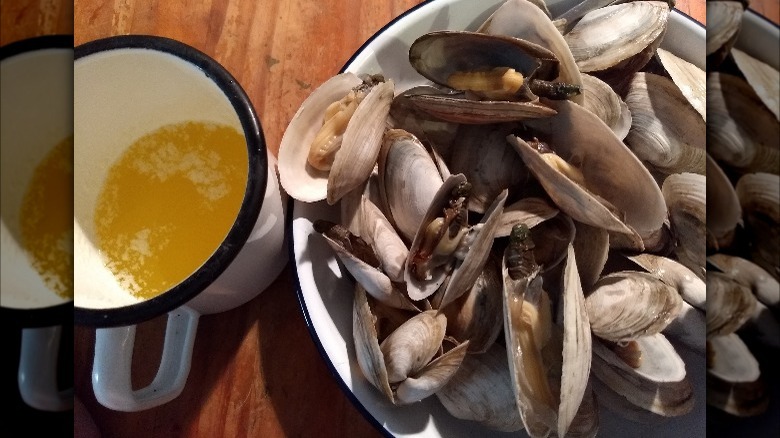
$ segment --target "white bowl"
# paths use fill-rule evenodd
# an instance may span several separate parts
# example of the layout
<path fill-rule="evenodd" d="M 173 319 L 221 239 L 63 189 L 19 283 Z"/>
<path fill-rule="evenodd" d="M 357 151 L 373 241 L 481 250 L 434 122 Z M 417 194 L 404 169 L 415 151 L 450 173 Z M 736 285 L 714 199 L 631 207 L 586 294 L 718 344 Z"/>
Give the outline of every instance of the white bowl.
<path fill-rule="evenodd" d="M 291 255 L 295 262 L 299 300 L 312 336 L 339 383 L 356 406 L 385 434 L 402 437 L 485 437 L 510 435 L 492 431 L 474 422 L 459 420 L 450 415 L 434 396 L 410 406 L 399 407 L 392 404 L 364 378 L 355 358 L 352 331 L 353 284 L 337 262 L 332 251 L 321 237 L 313 231 L 312 222 L 317 219 L 338 220 L 338 210 L 323 202 L 310 204 L 295 201 L 291 211 Z M 425 80 L 408 64 L 408 48 L 416 38 L 430 31 L 446 29 L 475 30 L 504 0 L 437 0 L 424 3 L 408 11 L 389 23 L 365 43 L 345 65 L 344 70 L 359 73 L 381 73 L 395 81 L 397 92 L 421 83 Z M 690 371 L 689 376 L 695 391 L 696 403 L 693 411 L 686 416 L 670 419 L 659 425 L 643 426 L 619 418 L 602 408 L 599 436 L 641 436 L 646 437 L 703 436 L 705 432 L 705 387 L 704 358 L 688 351 L 680 351 Z M 676 11 L 671 14 L 663 47 L 704 69 L 705 63 L 705 28 L 689 17 Z M 577 0 L 547 0 L 553 16 L 576 4 Z"/>

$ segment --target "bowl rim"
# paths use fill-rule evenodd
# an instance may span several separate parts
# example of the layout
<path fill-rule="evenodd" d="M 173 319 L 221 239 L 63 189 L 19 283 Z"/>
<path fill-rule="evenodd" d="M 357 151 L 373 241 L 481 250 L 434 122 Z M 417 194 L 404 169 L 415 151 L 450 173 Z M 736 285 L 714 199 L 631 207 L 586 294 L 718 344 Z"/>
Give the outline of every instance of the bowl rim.
<path fill-rule="evenodd" d="M 0 307 L 0 318 L 5 326 L 28 328 L 47 327 L 71 322 L 74 307 L 72 299 L 52 306 L 29 308 Z M 0 47 L 0 62 L 17 56 L 31 54 L 35 52 L 53 50 L 73 50 L 73 35 L 61 34 L 54 34 L 27 38 L 11 42 Z"/>
<path fill-rule="evenodd" d="M 308 331 L 317 350 L 324 361 L 327 368 L 339 387 L 347 398 L 369 423 L 385 437 L 394 438 L 393 434 L 374 417 L 357 397 L 342 378 L 328 354 L 318 336 L 307 307 L 296 265 L 290 271 L 298 302 Z M 353 62 L 366 47 L 397 22 L 421 8 L 427 5 L 442 0 L 426 0 L 405 11 L 388 22 L 375 32 L 358 48 L 354 52 L 341 68 L 338 73 L 343 73 Z M 285 228 L 288 236 L 292 236 L 293 232 L 294 207 L 297 201 L 290 197 L 288 203 Z M 706 26 L 689 15 L 674 7 L 670 13 L 676 13 L 701 28 L 706 28 Z M 290 259 L 295 262 L 295 250 L 294 239 L 290 237 L 287 243 Z"/>
<path fill-rule="evenodd" d="M 185 304 L 204 290 L 220 276 L 236 257 L 248 239 L 261 211 L 268 178 L 268 167 L 267 148 L 260 121 L 250 99 L 238 82 L 225 67 L 213 58 L 188 44 L 169 38 L 153 35 L 134 34 L 112 36 L 87 42 L 75 48 L 74 64 L 90 56 L 114 50 L 129 49 L 146 49 L 173 55 L 195 66 L 217 85 L 229 100 L 240 121 L 247 144 L 249 172 L 243 200 L 235 221 L 220 245 L 199 268 L 179 284 L 154 298 L 122 307 L 98 309 L 74 306 L 74 324 L 101 328 L 131 325 L 146 321 L 175 309 Z"/>

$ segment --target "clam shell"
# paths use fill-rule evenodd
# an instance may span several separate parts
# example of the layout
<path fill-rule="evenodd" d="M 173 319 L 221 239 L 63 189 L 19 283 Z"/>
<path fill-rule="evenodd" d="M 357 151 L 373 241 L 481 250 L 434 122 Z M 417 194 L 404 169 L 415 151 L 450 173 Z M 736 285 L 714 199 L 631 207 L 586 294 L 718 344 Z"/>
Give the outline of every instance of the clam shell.
<path fill-rule="evenodd" d="M 573 246 L 569 244 L 568 248 L 563 280 L 564 289 L 563 300 L 563 354 L 562 373 L 560 391 L 560 404 L 558 410 L 558 423 L 557 428 L 558 436 L 566 436 L 570 426 L 576 415 L 585 395 L 591 366 L 592 348 L 589 319 L 585 307 L 585 301 L 577 267 L 577 263 Z"/>
<path fill-rule="evenodd" d="M 551 51 L 559 61 L 559 74 L 555 81 L 578 85 L 583 85 L 582 77 L 566 42 L 545 11 L 539 6 L 527 0 L 507 0 L 476 30 L 482 33 L 515 37 L 537 44 Z M 569 99 L 577 103 L 583 103 L 583 95 L 578 95 Z"/>
<path fill-rule="evenodd" d="M 370 175 L 376 163 L 381 148 L 383 135 L 394 93 L 394 84 L 391 79 L 374 86 L 355 111 L 344 133 L 341 148 L 336 152 L 332 166 L 328 175 L 327 196 L 327 202 L 332 205 L 347 193 L 362 184 Z"/>
<path fill-rule="evenodd" d="M 672 81 L 664 77 L 650 73 L 639 72 L 635 74 L 629 85 L 629 90 L 625 100 L 630 110 L 632 118 L 631 128 L 625 139 L 626 143 L 640 160 L 648 163 L 665 174 L 687 172 L 705 174 L 705 161 L 706 125 L 702 118 L 687 101 Z"/>
<path fill-rule="evenodd" d="M 393 129 L 386 132 L 378 163 L 380 183 L 380 190 L 390 213 L 387 217 L 397 228 L 401 236 L 411 242 L 414 237 L 431 202 L 442 183 L 436 164 L 416 137 L 403 130 Z"/>
<path fill-rule="evenodd" d="M 675 250 L 680 262 L 702 277 L 706 259 L 706 176 L 692 173 L 683 173 L 668 176 L 664 181 L 662 187 L 663 195 L 669 210 L 672 231 L 677 240 L 678 244 Z"/>
<path fill-rule="evenodd" d="M 448 334 L 460 342 L 469 340 L 469 353 L 485 353 L 495 342 L 503 327 L 503 317 L 502 284 L 500 266 L 495 258 L 489 258 L 482 271 L 469 291 L 441 310 L 446 315 L 448 322 Z"/>
<path fill-rule="evenodd" d="M 444 338 L 447 323 L 446 318 L 443 314 L 439 314 L 435 311 L 431 310 L 420 313 L 408 320 L 386 338 L 379 346 L 383 354 L 390 384 L 402 382 L 408 377 L 416 374 L 426 366 L 431 361 L 438 351 Z"/>
<path fill-rule="evenodd" d="M 658 48 L 656 53 L 664 68 L 670 76 L 675 84 L 691 105 L 702 117 L 706 122 L 706 71 L 664 49 Z"/>
<path fill-rule="evenodd" d="M 472 186 L 468 206 L 469 210 L 482 214 L 486 210 L 500 192 L 505 189 L 512 189 L 528 178 L 527 171 L 522 161 L 512 147 L 508 145 L 505 138 L 513 130 L 513 125 L 462 125 L 452 146 L 452 153 L 450 169 L 453 173 L 462 173 Z"/>
<path fill-rule="evenodd" d="M 399 282 L 403 281 L 403 274 L 404 264 L 408 254 L 408 249 L 393 227 L 378 207 L 367 198 L 362 197 L 360 213 L 364 239 L 373 247 L 382 265 L 382 269 L 392 281 Z"/>
<path fill-rule="evenodd" d="M 731 54 L 740 70 L 745 76 L 748 82 L 769 110 L 780 120 L 780 71 L 767 64 L 766 64 L 738 49 L 732 48 Z"/>
<path fill-rule="evenodd" d="M 564 37 L 581 72 L 593 72 L 608 69 L 638 54 L 655 43 L 664 34 L 670 8 L 666 2 L 650 1 L 638 1 L 603 7 L 587 13 Z M 635 71 L 643 66 L 637 66 Z"/>
<path fill-rule="evenodd" d="M 383 394 L 387 399 L 392 401 L 394 397 L 388 381 L 388 376 L 383 354 L 379 346 L 376 325 L 376 318 L 373 314 L 369 305 L 365 291 L 360 285 L 356 284 L 354 292 L 355 296 L 353 306 L 353 335 L 357 362 L 363 374 L 369 382 Z"/>
<path fill-rule="evenodd" d="M 715 1 L 708 2 L 706 11 L 707 17 L 706 55 L 710 55 L 721 49 L 726 52 L 728 52 L 736 39 L 740 29 L 744 10 L 742 4 L 736 1 Z"/>
<path fill-rule="evenodd" d="M 484 354 L 468 355 L 463 361 L 458 371 L 443 388 L 436 393 L 438 399 L 451 415 L 457 418 L 479 422 L 489 428 L 505 432 L 514 432 L 523 429 L 523 424 L 511 388 L 511 384 L 505 348 L 494 342 Z"/>
<path fill-rule="evenodd" d="M 605 266 L 609 253 L 609 235 L 605 230 L 579 222 L 575 222 L 575 231 L 573 243 L 574 250 L 577 256 L 580 281 L 584 290 L 589 291 L 599 278 Z"/>
<path fill-rule="evenodd" d="M 780 168 L 780 150 L 777 140 L 780 135 L 780 125 L 774 115 L 763 104 L 750 85 L 739 77 L 723 73 L 709 73 L 707 80 L 708 121 L 707 126 L 707 150 L 712 157 L 725 168 L 729 167 L 737 170 L 741 173 L 748 172 L 764 172 L 777 173 Z"/>
<path fill-rule="evenodd" d="M 700 278 L 691 270 L 677 261 L 673 259 L 648 253 L 638 254 L 639 255 L 628 256 L 629 259 L 677 290 L 685 301 L 695 307 L 701 310 L 706 310 L 707 291 L 705 282 Z"/>
<path fill-rule="evenodd" d="M 464 94 L 440 95 L 421 94 L 408 97 L 410 101 L 419 109 L 441 120 L 453 123 L 468 124 L 489 124 L 505 122 L 510 122 L 549 117 L 556 114 L 555 110 L 535 101 L 528 102 L 489 100 L 474 100 L 469 98 Z"/>
<path fill-rule="evenodd" d="M 583 92 L 583 100 L 582 105 L 601 119 L 614 133 L 616 137 L 622 140 L 627 136 L 632 124 L 632 115 L 627 104 L 615 92 L 608 84 L 594 76 L 587 74 L 582 74 Z"/>
<path fill-rule="evenodd" d="M 509 36 L 491 35 L 466 31 L 435 31 L 423 35 L 415 40 L 409 48 L 409 62 L 421 75 L 437 84 L 448 87 L 447 80 L 452 73 L 480 69 L 498 67 L 510 67 L 527 77 L 533 76 L 540 79 L 551 80 L 558 76 L 558 61 L 554 53 L 540 45 Z"/>
<path fill-rule="evenodd" d="M 641 367 L 634 369 L 628 365 L 603 343 L 594 341 L 593 346 L 594 356 L 592 369 L 597 378 L 613 390 L 637 406 L 663 416 L 677 416 L 686 414 L 692 410 L 694 403 L 692 387 L 686 376 L 685 364 L 671 344 L 661 333 L 642 337 L 636 340 L 643 357 Z"/>
<path fill-rule="evenodd" d="M 756 300 L 749 288 L 745 286 L 723 273 L 710 271 L 707 275 L 707 288 L 708 294 L 706 315 L 707 319 L 707 331 L 708 337 L 722 336 L 733 333 L 745 324 L 748 319 L 754 314 L 756 306 Z"/>
<path fill-rule="evenodd" d="M 587 190 L 611 203 L 625 218 L 624 222 L 602 207 L 600 216 L 612 215 L 611 219 L 584 216 L 599 202 L 591 196 L 577 195 L 579 199 L 565 207 L 556 201 L 557 205 L 574 219 L 595 226 L 630 235 L 639 234 L 643 239 L 651 237 L 663 227 L 667 212 L 660 189 L 646 168 L 600 119 L 578 105 L 565 101 L 545 101 L 559 112 L 555 117 L 526 122 L 530 126 L 547 136 L 550 146 L 560 157 L 582 170 Z M 546 176 L 539 180 L 552 198 L 560 197 L 559 188 Z M 529 155 L 530 148 L 524 148 L 524 155 Z"/>
<path fill-rule="evenodd" d="M 618 342 L 633 340 L 660 332 L 675 318 L 680 311 L 682 303 L 679 293 L 672 287 L 650 274 L 637 271 L 621 271 L 604 276 L 595 284 L 592 292 L 586 297 L 585 302 L 593 334 L 609 341 Z"/>
<path fill-rule="evenodd" d="M 708 236 L 708 246 L 716 250 L 721 247 L 727 247 L 732 243 L 734 232 L 742 217 L 742 210 L 734 187 L 726 175 L 717 163 L 707 153 L 706 169 L 707 181 L 706 185 L 707 215 L 707 220 L 706 224 Z"/>
<path fill-rule="evenodd" d="M 707 403 L 733 415 L 741 417 L 754 416 L 765 412 L 769 404 L 769 392 L 764 381 L 761 377 L 759 363 L 737 334 L 714 337 L 708 341 L 707 398 Z"/>
<path fill-rule="evenodd" d="M 534 197 L 523 198 L 505 207 L 502 214 L 494 237 L 508 237 L 513 226 L 518 223 L 525 223 L 530 229 L 541 223 L 556 216 L 559 210 L 542 198 Z"/>
<path fill-rule="evenodd" d="M 748 286 L 763 304 L 776 308 L 780 307 L 780 282 L 774 278 L 765 270 L 758 265 L 744 258 L 725 254 L 719 253 L 711 255 L 706 260 L 715 267 L 737 281 Z"/>
<path fill-rule="evenodd" d="M 291 196 L 297 200 L 305 202 L 314 202 L 327 198 L 328 172 L 318 170 L 310 166 L 307 161 L 310 145 L 322 125 L 324 111 L 327 106 L 343 97 L 353 88 L 363 83 L 358 77 L 351 73 L 342 73 L 331 78 L 321 85 L 310 94 L 299 108 L 286 129 L 279 147 L 278 166 L 280 182 L 285 191 Z"/>

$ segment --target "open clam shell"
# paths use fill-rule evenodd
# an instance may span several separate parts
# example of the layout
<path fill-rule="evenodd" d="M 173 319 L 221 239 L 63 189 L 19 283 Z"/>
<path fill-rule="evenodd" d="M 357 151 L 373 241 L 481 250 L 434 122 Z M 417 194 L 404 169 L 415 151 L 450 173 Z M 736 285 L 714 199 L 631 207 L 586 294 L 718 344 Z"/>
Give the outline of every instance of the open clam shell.
<path fill-rule="evenodd" d="M 350 90 L 364 83 L 352 73 L 344 73 L 333 77 L 316 89 L 301 106 L 285 131 L 279 150 L 279 163 L 280 181 L 286 192 L 296 199 L 306 202 L 313 202 L 325 199 L 332 205 L 348 192 L 359 186 L 370 176 L 377 159 L 386 122 L 393 96 L 394 85 L 391 79 L 374 85 L 362 101 L 358 104 L 343 133 L 340 147 L 335 153 L 332 165 L 328 171 L 316 169 L 308 163 L 309 148 L 323 124 L 323 118 L 327 107 L 345 96 Z"/>
<path fill-rule="evenodd" d="M 513 37 L 465 31 L 436 31 L 425 34 L 414 41 L 409 50 L 409 62 L 422 75 L 437 84 L 448 87 L 448 80 L 453 73 L 498 67 L 509 67 L 527 77 L 533 76 L 541 79 L 550 80 L 558 76 L 558 60 L 553 52 L 537 44 Z"/>
<path fill-rule="evenodd" d="M 344 73 L 332 77 L 312 92 L 306 99 L 293 117 L 284 134 L 279 147 L 279 156 L 278 165 L 280 182 L 285 191 L 295 199 L 306 202 L 315 202 L 326 198 L 327 194 L 328 172 L 315 169 L 308 164 L 309 147 L 323 123 L 323 115 L 328 105 L 339 100 L 355 87 L 359 86 L 362 82 L 357 76 L 351 73 Z"/>
<path fill-rule="evenodd" d="M 642 358 L 640 367 L 635 368 L 631 367 L 613 351 L 600 341 L 594 341 L 593 346 L 594 355 L 592 371 L 601 382 L 636 406 L 664 416 L 676 416 L 683 415 L 691 411 L 694 403 L 692 387 L 686 376 L 685 364 L 672 345 L 661 333 L 645 336 L 636 340 L 637 346 Z"/>
<path fill-rule="evenodd" d="M 449 204 L 452 191 L 460 185 L 466 183 L 465 177 L 460 173 L 449 177 L 440 188 L 430 205 L 422 221 L 411 245 L 409 255 L 406 262 L 405 275 L 409 297 L 415 301 L 425 299 L 434 293 L 442 284 L 447 276 L 451 276 L 441 301 L 440 307 L 444 307 L 459 297 L 473 285 L 488 258 L 493 239 L 507 195 L 506 190 L 502 191 L 487 210 L 480 223 L 470 228 L 458 244 L 459 251 L 462 247 L 462 262 L 453 257 L 445 263 L 431 268 L 429 278 L 419 278 L 414 272 L 412 264 L 425 239 L 429 224 L 440 215 Z M 465 205 L 463 212 L 465 216 Z"/>
<path fill-rule="evenodd" d="M 550 196 L 562 210 L 578 221 L 630 236 L 638 236 L 645 240 L 653 239 L 663 227 L 667 212 L 663 197 L 657 184 L 646 168 L 599 118 L 578 105 L 565 101 L 547 101 L 558 113 L 555 117 L 525 123 L 544 136 L 551 149 L 558 155 L 581 172 L 584 180 L 584 188 L 541 159 L 538 152 L 516 140 L 509 139 Z M 600 197 L 617 210 L 617 216 L 593 195 Z"/>
<path fill-rule="evenodd" d="M 552 109 L 535 101 L 474 100 L 464 93 L 454 94 L 420 94 L 407 97 L 417 108 L 441 120 L 453 123 L 466 124 L 489 124 L 507 122 L 513 122 L 531 119 L 549 117 L 557 113 Z"/>
<path fill-rule="evenodd" d="M 323 237 L 347 270 L 360 285 L 364 288 L 367 293 L 382 303 L 395 308 L 411 310 L 417 310 L 398 286 L 392 282 L 385 272 L 381 269 L 379 264 L 369 263 L 364 256 L 360 255 L 357 248 L 366 245 L 361 251 L 366 250 L 371 252 L 370 257 L 376 260 L 376 252 L 360 238 L 349 234 L 347 230 L 341 232 L 332 233 L 329 231 L 321 233 Z M 336 224 L 334 228 L 340 228 Z M 333 234 L 341 234 L 336 236 Z"/>
<path fill-rule="evenodd" d="M 408 254 L 408 249 L 393 227 L 379 208 L 366 197 L 361 197 L 360 213 L 363 238 L 375 249 L 383 270 L 393 282 L 403 282 L 403 274 L 404 264 Z"/>
<path fill-rule="evenodd" d="M 547 13 L 542 10 L 540 6 L 527 0 L 507 0 L 476 30 L 482 33 L 515 37 L 537 44 L 551 51 L 559 61 L 559 75 L 554 81 L 583 86 L 583 79 L 569 48 L 562 35 L 555 26 Z M 584 97 L 580 94 L 569 98 L 574 102 L 582 104 Z"/>
<path fill-rule="evenodd" d="M 733 415 L 744 417 L 757 415 L 765 412 L 769 404 L 769 392 L 761 375 L 758 362 L 743 341 L 735 334 L 713 337 L 708 342 L 707 379 L 707 403 Z"/>
<path fill-rule="evenodd" d="M 380 344 L 376 326 L 377 320 L 373 313 L 365 291 L 358 285 L 355 290 L 355 298 L 353 310 L 353 334 L 358 364 L 365 377 L 391 401 L 399 405 L 417 402 L 433 394 L 444 386 L 456 372 L 466 354 L 468 342 L 456 346 L 443 354 L 439 355 L 446 328 L 446 317 L 432 310 L 416 314 L 396 328 Z"/>
<path fill-rule="evenodd" d="M 593 334 L 609 341 L 618 342 L 633 340 L 660 332 L 678 315 L 682 305 L 682 300 L 677 290 L 663 282 L 654 275 L 638 271 L 620 271 L 601 277 L 596 283 L 592 291 L 584 300 Z"/>

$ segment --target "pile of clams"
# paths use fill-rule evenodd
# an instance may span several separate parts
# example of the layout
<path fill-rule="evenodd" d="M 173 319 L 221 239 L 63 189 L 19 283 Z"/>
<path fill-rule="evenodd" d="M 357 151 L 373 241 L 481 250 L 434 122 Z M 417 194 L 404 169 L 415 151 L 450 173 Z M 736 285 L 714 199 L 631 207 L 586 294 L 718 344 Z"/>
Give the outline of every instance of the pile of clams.
<path fill-rule="evenodd" d="M 595 436 L 599 428 L 599 409 L 608 409 L 632 420 L 650 423 L 690 413 L 696 401 L 680 348 L 704 356 L 711 320 L 705 315 L 708 241 L 726 242 L 732 233 L 727 224 L 713 231 L 705 220 L 705 174 L 715 162 L 706 154 L 705 71 L 658 47 L 664 38 L 671 6 L 661 1 L 608 2 L 588 1 L 555 18 L 541 1 L 508 0 L 473 31 L 438 31 L 419 36 L 409 48 L 409 62 L 420 75 L 419 86 L 399 90 L 391 77 L 339 74 L 313 91 L 289 124 L 279 149 L 279 178 L 286 192 L 301 202 L 325 201 L 340 208 L 340 222 L 314 220 L 313 229 L 326 241 L 354 282 L 354 293 L 353 334 L 358 363 L 366 379 L 394 405 L 408 405 L 433 396 L 453 415 L 501 431 L 525 431 L 531 436 Z M 726 320 L 718 336 L 737 325 Z"/>
<path fill-rule="evenodd" d="M 707 90 L 709 119 L 707 123 L 708 147 L 706 196 L 707 200 L 706 251 L 708 297 L 707 304 L 707 403 L 733 416 L 744 417 L 760 415 L 768 410 L 770 392 L 764 376 L 771 365 L 765 359 L 780 350 L 780 188 L 780 71 L 734 46 L 742 27 L 745 4 L 733 1 L 709 1 L 707 5 L 708 24 L 707 37 Z M 780 48 L 776 41 L 774 47 L 765 47 L 767 53 L 777 53 Z"/>

